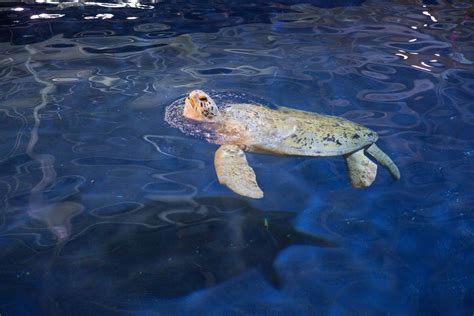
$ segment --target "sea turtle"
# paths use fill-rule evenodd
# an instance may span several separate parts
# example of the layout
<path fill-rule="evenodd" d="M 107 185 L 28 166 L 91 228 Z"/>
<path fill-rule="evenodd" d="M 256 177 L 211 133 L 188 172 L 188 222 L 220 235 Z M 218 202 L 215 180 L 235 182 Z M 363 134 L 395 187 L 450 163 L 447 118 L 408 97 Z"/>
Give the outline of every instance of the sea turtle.
<path fill-rule="evenodd" d="M 255 104 L 226 104 L 218 107 L 213 99 L 207 94 L 200 90 L 193 90 L 185 99 L 185 103 L 181 115 L 186 118 L 207 125 L 205 130 L 212 131 L 216 134 L 211 141 L 222 146 L 215 153 L 214 163 L 219 182 L 225 185 L 237 194 L 253 198 L 263 198 L 263 193 L 257 183 L 254 171 L 248 164 L 243 151 L 282 155 L 309 156 L 344 156 L 347 164 L 350 181 L 355 188 L 369 187 L 375 179 L 378 166 L 366 157 L 364 153 L 369 153 L 376 161 L 387 168 L 395 179 L 400 179 L 400 172 L 392 160 L 374 144 L 378 138 L 377 133 L 365 127 L 342 118 L 314 113 L 283 107 L 275 109 Z"/>

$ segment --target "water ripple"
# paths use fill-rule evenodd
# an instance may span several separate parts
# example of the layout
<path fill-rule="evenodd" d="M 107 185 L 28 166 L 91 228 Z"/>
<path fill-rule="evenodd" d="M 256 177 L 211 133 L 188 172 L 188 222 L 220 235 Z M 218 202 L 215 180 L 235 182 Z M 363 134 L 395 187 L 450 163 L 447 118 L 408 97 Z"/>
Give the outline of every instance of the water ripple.
<path fill-rule="evenodd" d="M 235 1 L 134 3 L 130 2 L 47 3 L 4 5 L 0 10 L 0 245 L 2 285 L 0 289 L 1 314 L 63 314 L 78 310 L 99 314 L 117 311 L 141 314 L 190 314 L 202 309 L 211 314 L 352 314 L 467 314 L 473 312 L 473 225 L 474 123 L 474 46 L 474 15 L 471 3 L 458 1 L 345 1 L 312 1 L 305 3 L 284 0 L 276 2 Z M 213 137 L 199 126 L 179 121 L 183 95 L 198 88 L 231 102 L 250 102 L 272 107 L 285 106 L 343 117 L 375 129 L 380 135 L 379 144 L 399 165 L 404 177 L 396 183 L 382 167 L 372 188 L 357 191 L 350 186 L 343 157 L 316 159 L 247 154 L 267 198 L 250 202 L 239 198 L 217 182 L 213 161 L 216 146 L 194 136 Z"/>

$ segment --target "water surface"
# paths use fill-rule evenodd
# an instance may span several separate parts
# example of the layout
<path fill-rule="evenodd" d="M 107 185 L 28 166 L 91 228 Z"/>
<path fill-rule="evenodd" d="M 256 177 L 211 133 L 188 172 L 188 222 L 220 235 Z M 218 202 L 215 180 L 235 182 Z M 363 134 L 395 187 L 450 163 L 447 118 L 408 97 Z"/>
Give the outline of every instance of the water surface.
<path fill-rule="evenodd" d="M 249 315 L 471 315 L 474 309 L 473 243 L 474 176 L 474 13 L 468 1 L 282 1 L 200 1 L 119 4 L 90 2 L 80 5 L 52 3 L 0 3 L 0 313 L 7 315 L 118 314 L 146 315 L 195 313 Z M 403 177 L 396 183 L 382 167 L 373 186 L 358 191 L 349 185 L 343 158 L 289 158 L 248 154 L 266 198 L 252 201 L 238 196 L 217 183 L 212 160 L 217 146 L 181 133 L 164 121 L 166 107 L 193 89 L 229 93 L 272 106 L 285 106 L 348 118 L 380 133 L 379 145 L 397 162 Z"/>

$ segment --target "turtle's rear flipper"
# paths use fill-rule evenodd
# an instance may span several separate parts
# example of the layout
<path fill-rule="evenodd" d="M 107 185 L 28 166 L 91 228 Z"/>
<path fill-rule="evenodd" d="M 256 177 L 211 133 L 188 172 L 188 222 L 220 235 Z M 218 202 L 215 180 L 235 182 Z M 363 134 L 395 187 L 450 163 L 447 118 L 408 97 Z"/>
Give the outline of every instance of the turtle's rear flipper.
<path fill-rule="evenodd" d="M 350 181 L 353 187 L 358 188 L 362 188 L 370 186 L 376 178 L 377 170 L 377 165 L 374 163 L 364 155 L 364 148 L 345 157 L 348 168 L 349 175 Z"/>
<path fill-rule="evenodd" d="M 377 147 L 375 143 L 368 147 L 366 151 L 378 162 L 389 170 L 392 175 L 396 180 L 400 180 L 400 173 L 398 168 L 388 155 L 385 154 L 378 146 Z"/>
<path fill-rule="evenodd" d="M 217 175 L 220 183 L 225 185 L 238 194 L 249 197 L 258 199 L 263 197 L 263 193 L 256 181 L 256 177 L 254 171 L 248 164 L 243 150 L 235 145 L 222 145 L 216 152 L 214 162 Z"/>

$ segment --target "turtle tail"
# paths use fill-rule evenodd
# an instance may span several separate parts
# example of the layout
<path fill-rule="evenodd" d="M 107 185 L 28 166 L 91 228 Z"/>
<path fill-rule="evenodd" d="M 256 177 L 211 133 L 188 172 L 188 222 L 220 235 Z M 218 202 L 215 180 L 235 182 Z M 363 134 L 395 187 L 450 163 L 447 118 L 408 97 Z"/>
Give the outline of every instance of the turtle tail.
<path fill-rule="evenodd" d="M 400 172 L 398 168 L 389 156 L 386 154 L 374 143 L 366 149 L 367 153 L 368 153 L 379 163 L 388 169 L 393 177 L 397 180 L 399 180 L 401 176 L 400 177 Z"/>

